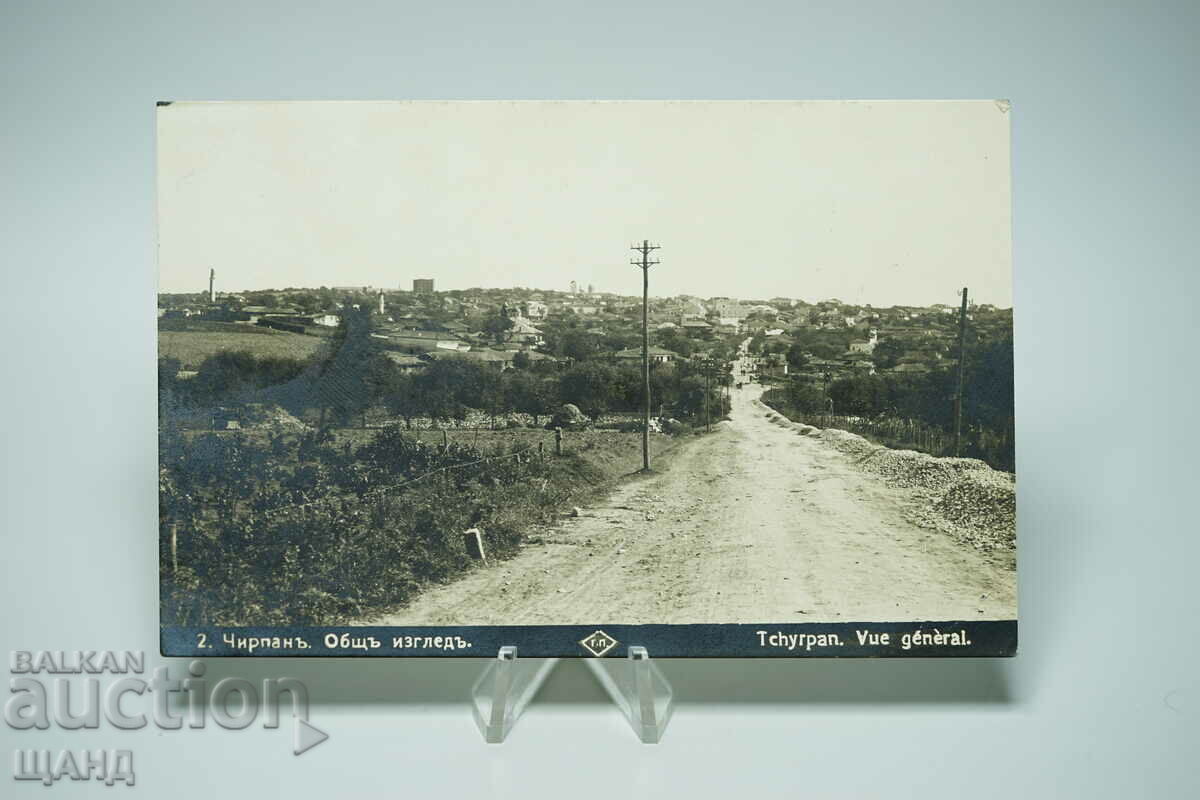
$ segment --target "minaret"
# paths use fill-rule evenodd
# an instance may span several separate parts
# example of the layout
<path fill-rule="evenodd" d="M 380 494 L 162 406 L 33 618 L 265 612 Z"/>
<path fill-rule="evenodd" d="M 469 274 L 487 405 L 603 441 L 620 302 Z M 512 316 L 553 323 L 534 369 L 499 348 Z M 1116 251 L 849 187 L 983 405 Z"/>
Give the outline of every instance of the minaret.
<path fill-rule="evenodd" d="M 215 304 L 216 299 L 215 290 L 215 269 L 210 267 L 209 288 L 209 300 L 210 304 Z"/>
<path fill-rule="evenodd" d="M 385 314 L 385 297 L 384 292 L 381 287 L 378 293 L 378 310 L 381 317 Z"/>

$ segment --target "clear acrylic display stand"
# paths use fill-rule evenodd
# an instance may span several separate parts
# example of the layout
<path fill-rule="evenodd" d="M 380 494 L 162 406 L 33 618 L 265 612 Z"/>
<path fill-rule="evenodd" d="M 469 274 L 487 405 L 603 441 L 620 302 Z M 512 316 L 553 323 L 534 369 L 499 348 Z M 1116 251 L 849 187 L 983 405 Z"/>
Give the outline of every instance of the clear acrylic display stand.
<path fill-rule="evenodd" d="M 626 718 L 643 743 L 659 743 L 673 709 L 673 690 L 643 646 L 629 646 L 626 659 L 587 659 L 587 665 Z M 483 671 L 471 691 L 475 721 L 487 743 L 502 743 L 529 702 L 557 664 L 559 659 L 518 659 L 516 646 L 504 646 Z"/>

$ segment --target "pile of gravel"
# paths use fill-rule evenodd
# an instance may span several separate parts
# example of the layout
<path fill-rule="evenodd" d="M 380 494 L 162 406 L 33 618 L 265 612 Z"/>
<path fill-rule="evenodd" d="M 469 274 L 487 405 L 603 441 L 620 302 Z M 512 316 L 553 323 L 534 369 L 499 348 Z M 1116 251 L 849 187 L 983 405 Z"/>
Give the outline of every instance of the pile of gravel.
<path fill-rule="evenodd" d="M 1015 479 L 1011 474 L 994 470 L 982 460 L 966 458 L 940 458 L 909 450 L 894 450 L 874 444 L 855 434 L 835 429 L 813 430 L 813 434 L 830 446 L 854 459 L 864 471 L 879 476 L 889 485 L 914 490 L 918 503 L 909 513 L 909 518 L 918 525 L 945 533 L 980 550 L 1012 549 L 1015 545 Z"/>
<path fill-rule="evenodd" d="M 1015 482 L 1011 474 L 989 470 L 974 472 L 966 475 L 930 503 L 914 509 L 910 514 L 910 520 L 923 527 L 935 529 L 982 551 L 1013 549 L 1016 543 L 1015 510 Z"/>
<path fill-rule="evenodd" d="M 865 470 L 883 477 L 889 484 L 905 488 L 920 489 L 937 492 L 945 491 L 966 474 L 982 470 L 992 471 L 990 467 L 982 460 L 962 458 L 937 458 L 924 453 L 908 450 L 893 450 L 880 447 L 861 463 Z"/>
<path fill-rule="evenodd" d="M 859 458 L 864 458 L 870 455 L 876 450 L 881 449 L 878 445 L 873 444 L 863 437 L 843 430 L 828 428 L 820 432 L 820 438 L 835 449 L 852 457 Z"/>
<path fill-rule="evenodd" d="M 1016 522 L 1015 481 L 1012 475 L 992 470 L 975 472 L 965 476 L 945 492 L 941 498 L 934 503 L 934 507 L 940 516 L 958 526 L 980 534 L 979 542 L 986 549 L 997 547 L 1013 548 L 1016 542 Z"/>

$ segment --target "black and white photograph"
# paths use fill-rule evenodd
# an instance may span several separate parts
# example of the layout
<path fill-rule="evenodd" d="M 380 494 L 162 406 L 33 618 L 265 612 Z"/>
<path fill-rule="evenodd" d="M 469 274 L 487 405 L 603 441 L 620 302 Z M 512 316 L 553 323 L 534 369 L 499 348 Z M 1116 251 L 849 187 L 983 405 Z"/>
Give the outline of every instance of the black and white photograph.
<path fill-rule="evenodd" d="M 537 642 L 542 655 L 603 655 L 634 633 L 670 655 L 916 655 L 1013 655 L 1017 613 L 1009 102 L 987 101 L 160 102 L 157 111 L 159 542 L 161 625 L 168 630 L 344 631 L 463 632 L 461 643 L 492 630 Z M 182 656 L 195 638 L 170 639 L 163 652 Z M 986 647 L 975 633 L 998 625 L 1001 637 Z M 390 655 L 449 655 L 397 647 Z"/>

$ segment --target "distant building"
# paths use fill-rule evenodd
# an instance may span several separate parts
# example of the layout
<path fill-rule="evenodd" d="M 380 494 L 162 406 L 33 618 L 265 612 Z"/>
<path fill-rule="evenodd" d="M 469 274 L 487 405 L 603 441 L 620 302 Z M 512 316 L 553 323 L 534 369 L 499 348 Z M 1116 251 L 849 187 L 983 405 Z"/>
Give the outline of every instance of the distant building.
<path fill-rule="evenodd" d="M 778 377 L 787 376 L 789 373 L 789 366 L 785 356 L 778 353 L 771 353 L 761 360 L 759 367 L 760 374 Z"/>
<path fill-rule="evenodd" d="M 401 372 L 412 372 L 421 369 L 427 365 L 426 361 L 416 356 L 393 352 L 385 352 L 384 354 L 392 363 L 398 367 Z"/>
<path fill-rule="evenodd" d="M 524 303 L 524 316 L 530 319 L 544 319 L 548 313 L 548 308 L 546 304 L 538 301 L 531 300 Z"/>
<path fill-rule="evenodd" d="M 658 347 L 650 347 L 648 350 L 648 359 L 651 364 L 658 364 L 667 363 L 680 357 L 675 352 Z M 615 353 L 615 358 L 622 360 L 635 360 L 640 361 L 642 357 L 642 353 L 641 348 L 631 348 Z"/>
<path fill-rule="evenodd" d="M 512 319 L 512 326 L 507 333 L 506 337 L 508 341 L 522 342 L 535 345 L 543 343 L 544 339 L 541 330 L 532 325 L 528 319 L 519 316 Z"/>
<path fill-rule="evenodd" d="M 412 284 L 412 292 L 418 294 L 430 294 L 435 292 L 434 279 L 413 279 Z"/>

